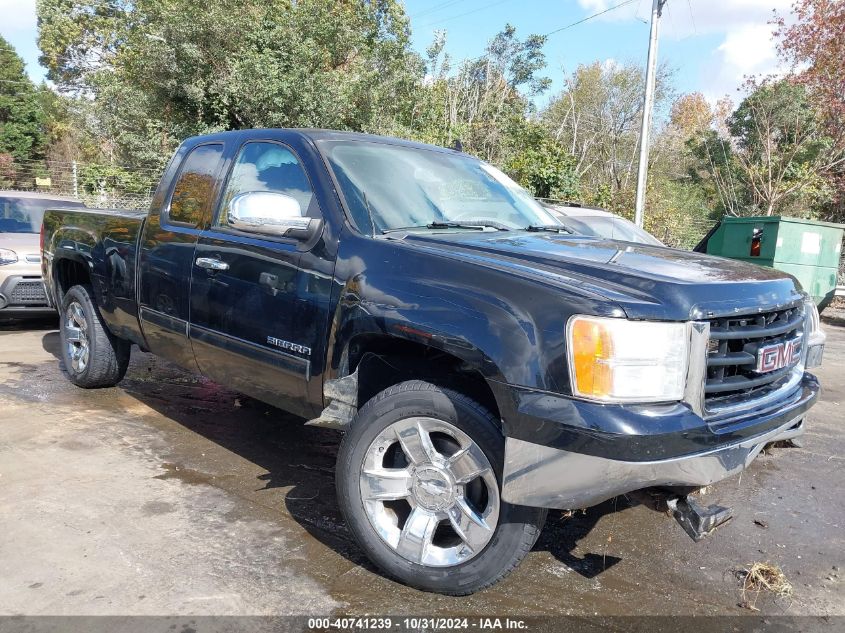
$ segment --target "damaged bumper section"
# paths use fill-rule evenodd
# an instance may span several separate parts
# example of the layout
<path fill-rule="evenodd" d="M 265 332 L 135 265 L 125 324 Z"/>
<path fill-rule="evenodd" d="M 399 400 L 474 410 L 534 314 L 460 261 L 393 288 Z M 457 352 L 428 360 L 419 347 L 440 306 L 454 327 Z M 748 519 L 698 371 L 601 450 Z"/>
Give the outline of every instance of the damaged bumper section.
<path fill-rule="evenodd" d="M 764 410 L 753 410 L 733 419 L 712 421 L 699 417 L 683 404 L 643 407 L 598 405 L 546 394 L 522 392 L 516 396 L 516 409 L 508 427 L 503 483 L 503 499 L 513 504 L 564 509 L 574 509 L 592 506 L 618 495 L 653 486 L 705 486 L 739 473 L 748 466 L 768 443 L 795 438 L 804 431 L 804 415 L 818 397 L 819 385 L 812 375 L 805 373 L 795 391 L 786 400 Z"/>

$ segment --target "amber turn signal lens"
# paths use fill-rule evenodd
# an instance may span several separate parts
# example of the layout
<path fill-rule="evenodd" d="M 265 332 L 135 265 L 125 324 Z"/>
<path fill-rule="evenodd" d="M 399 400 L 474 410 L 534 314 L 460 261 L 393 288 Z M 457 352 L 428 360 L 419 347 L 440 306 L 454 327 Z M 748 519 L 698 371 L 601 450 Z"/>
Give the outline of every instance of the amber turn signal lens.
<path fill-rule="evenodd" d="M 613 355 L 613 349 L 611 336 L 602 325 L 594 320 L 576 319 L 572 324 L 571 336 L 572 340 L 572 355 L 575 374 L 574 378 L 578 392 L 583 395 L 600 397 L 609 395 L 612 390 L 613 371 L 609 362 Z"/>

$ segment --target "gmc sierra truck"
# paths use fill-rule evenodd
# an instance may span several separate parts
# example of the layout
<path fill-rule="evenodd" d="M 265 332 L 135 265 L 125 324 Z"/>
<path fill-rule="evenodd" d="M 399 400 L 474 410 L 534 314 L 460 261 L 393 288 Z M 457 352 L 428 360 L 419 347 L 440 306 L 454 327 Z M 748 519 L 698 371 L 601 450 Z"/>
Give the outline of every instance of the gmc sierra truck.
<path fill-rule="evenodd" d="M 461 596 L 491 585 L 511 571 L 534 545 L 549 508 L 580 509 L 631 491 L 655 487 L 688 492 L 741 472 L 769 442 L 797 436 L 820 388 L 807 369 L 821 362 L 824 338 L 815 306 L 792 277 L 771 269 L 669 248 L 574 235 L 512 180 L 493 166 L 457 151 L 388 138 L 334 131 L 265 129 L 229 132 L 188 139 L 167 166 L 147 214 L 112 210 L 49 210 L 42 225 L 43 274 L 50 299 L 60 311 L 63 365 L 69 379 L 83 389 L 114 386 L 124 377 L 133 345 L 317 424 L 344 430 L 336 471 L 337 498 L 350 531 L 373 562 L 396 579 L 422 589 Z M 708 531 L 721 517 L 679 493 L 673 505 L 694 537 Z"/>

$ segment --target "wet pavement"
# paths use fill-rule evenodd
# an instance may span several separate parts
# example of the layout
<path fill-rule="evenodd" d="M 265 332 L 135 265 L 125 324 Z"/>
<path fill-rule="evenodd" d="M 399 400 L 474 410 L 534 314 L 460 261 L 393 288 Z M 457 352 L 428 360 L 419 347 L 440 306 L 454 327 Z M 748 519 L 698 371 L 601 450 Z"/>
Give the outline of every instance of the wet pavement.
<path fill-rule="evenodd" d="M 0 327 L 0 614 L 191 614 L 238 615 L 328 614 L 507 615 L 724 615 L 747 614 L 734 571 L 760 561 L 779 565 L 795 588 L 792 597 L 748 596 L 764 614 L 845 615 L 845 502 L 845 313 L 825 316 L 828 341 L 824 367 L 818 372 L 825 394 L 810 416 L 803 447 L 767 450 L 743 475 L 710 487 L 702 500 L 735 508 L 733 520 L 700 543 L 693 543 L 673 520 L 626 496 L 580 513 L 552 513 L 539 543 L 515 573 L 495 587 L 470 597 L 452 598 L 415 591 L 382 577 L 364 558 L 345 529 L 335 501 L 333 470 L 340 435 L 333 431 L 304 426 L 300 420 L 135 350 L 127 378 L 116 388 L 85 392 L 64 379 L 57 359 L 59 340 L 54 321 Z"/>

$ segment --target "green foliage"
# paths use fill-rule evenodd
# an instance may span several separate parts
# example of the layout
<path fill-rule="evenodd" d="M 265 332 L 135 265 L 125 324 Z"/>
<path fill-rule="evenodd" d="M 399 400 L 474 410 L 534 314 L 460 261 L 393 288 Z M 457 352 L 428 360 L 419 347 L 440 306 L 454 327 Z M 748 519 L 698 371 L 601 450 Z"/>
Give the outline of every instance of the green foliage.
<path fill-rule="evenodd" d="M 669 246 L 686 249 L 692 249 L 715 223 L 720 215 L 715 213 L 705 188 L 689 180 L 665 177 L 657 173 L 647 193 L 647 213 L 645 217 L 645 229 Z"/>
<path fill-rule="evenodd" d="M 709 129 L 685 140 L 685 146 L 692 160 L 687 166 L 689 179 L 712 200 L 713 207 L 721 214 L 740 215 L 743 209 L 749 208 L 751 204 L 748 188 L 741 186 L 742 175 L 730 139 L 723 137 L 715 130 Z"/>
<path fill-rule="evenodd" d="M 546 134 L 544 129 L 537 125 L 532 125 L 524 135 L 522 148 L 509 158 L 505 168 L 511 176 L 536 196 L 540 198 L 562 200 L 574 200 L 579 198 L 579 183 L 575 168 L 575 158 L 564 148 Z"/>
<path fill-rule="evenodd" d="M 4 189 L 12 187 L 15 184 L 16 172 L 14 168 L 13 158 L 10 154 L 0 153 L 0 188 Z"/>
<path fill-rule="evenodd" d="M 448 146 L 459 139 L 466 151 L 488 161 L 502 165 L 520 148 L 520 138 L 524 133 L 534 106 L 527 97 L 539 94 L 548 88 L 550 80 L 537 74 L 545 67 L 545 57 L 542 51 L 544 38 L 534 35 L 520 41 L 513 26 L 507 26 L 490 41 L 482 57 L 466 60 L 453 69 L 452 60 L 446 52 L 446 38 L 440 32 L 427 52 L 427 81 L 420 86 L 415 103 L 412 136 L 428 142 Z"/>
<path fill-rule="evenodd" d="M 797 145 L 805 131 L 814 131 L 817 127 L 817 115 L 808 101 L 805 87 L 786 80 L 774 82 L 765 82 L 756 86 L 752 84 L 753 91 L 740 104 L 728 121 L 728 130 L 739 146 L 749 154 L 750 159 L 757 161 L 763 160 L 764 154 L 772 151 L 770 146 L 774 144 L 778 153 L 783 154 L 793 149 L 797 151 L 794 157 L 799 163 L 813 160 L 819 153 L 824 141 L 821 135 L 813 134 L 804 145 Z"/>
<path fill-rule="evenodd" d="M 605 64 L 595 62 L 588 65 L 581 65 L 570 76 L 566 77 L 563 90 L 553 98 L 540 115 L 540 119 L 551 135 L 569 149 L 576 158 L 576 170 L 587 191 L 595 191 L 604 186 L 610 187 L 611 199 L 623 198 L 633 200 L 632 190 L 636 182 L 636 160 L 642 115 L 643 95 L 645 80 L 642 68 L 634 64 Z M 655 95 L 655 108 L 658 114 L 665 108 L 671 95 L 671 74 L 667 68 L 660 67 L 657 77 Z"/>
<path fill-rule="evenodd" d="M 0 132 L 0 178 L 12 171 L 10 153 L 17 157 L 45 157 L 49 165 L 81 161 L 80 186 L 86 195 L 147 190 L 152 172 L 114 166 L 160 168 L 181 140 L 191 135 L 249 127 L 321 127 L 387 134 L 445 146 L 461 140 L 464 150 L 501 167 L 539 197 L 582 200 L 631 218 L 633 214 L 644 73 L 637 64 L 594 63 L 580 66 L 564 80 L 564 87 L 539 114 L 531 100 L 548 89 L 543 36 L 520 37 L 510 24 L 492 38 L 481 57 L 456 61 L 448 55 L 445 33 L 437 33 L 424 58 L 411 51 L 409 23 L 400 0 L 221 0 L 207 4 L 184 0 L 37 0 L 41 57 L 60 93 L 30 85 L 17 55 L 3 53 L 0 76 L 25 80 L 20 91 L 0 90 L 0 116 L 13 109 L 16 123 Z M 835 191 L 845 201 L 845 147 L 831 129 L 843 126 L 817 96 L 829 93 L 828 103 L 839 106 L 841 39 L 815 37 L 836 30 L 817 18 L 833 11 L 823 0 L 801 0 L 815 9 L 796 13 L 800 23 L 814 27 L 802 30 L 781 25 L 784 50 L 795 60 L 812 61 L 802 85 L 793 81 L 749 83 L 749 94 L 736 111 L 726 100 L 712 108 L 697 92 L 673 101 L 672 71 L 664 66 L 658 72 L 645 227 L 671 245 L 691 247 L 721 214 L 774 213 L 811 215 L 830 208 Z"/>
<path fill-rule="evenodd" d="M 64 90 L 92 94 L 100 132 L 109 140 L 119 161 L 159 166 L 183 137 L 227 129 L 278 126 L 314 126 L 372 131 L 409 127 L 413 117 L 414 97 L 422 72 L 422 61 L 410 51 L 407 19 L 397 0 L 349 1 L 307 0 L 233 1 L 198 3 L 188 0 L 142 0 L 132 3 L 65 0 L 39 0 L 40 46 L 51 77 Z"/>
<path fill-rule="evenodd" d="M 102 192 L 118 191 L 143 197 L 150 197 L 155 189 L 158 179 L 157 174 L 150 172 L 126 169 L 115 165 L 108 164 L 86 163 L 80 167 L 78 177 L 80 195 L 96 196 Z"/>
<path fill-rule="evenodd" d="M 804 86 L 786 79 L 778 81 L 749 82 L 750 93 L 728 119 L 723 134 L 709 129 L 690 139 L 687 145 L 699 164 L 691 169 L 694 181 L 715 191 L 722 210 L 736 215 L 773 214 L 793 215 L 804 217 L 812 215 L 812 208 L 825 203 L 832 191 L 828 175 L 842 158 L 820 122 L 818 111 L 809 100 Z"/>
<path fill-rule="evenodd" d="M 0 37 L 0 154 L 7 154 L 17 161 L 37 159 L 42 157 L 44 146 L 44 119 L 35 87 L 26 75 L 23 61 L 13 48 L 4 38 Z"/>

